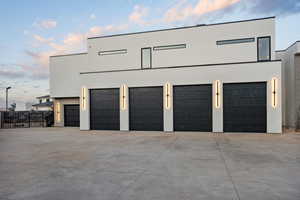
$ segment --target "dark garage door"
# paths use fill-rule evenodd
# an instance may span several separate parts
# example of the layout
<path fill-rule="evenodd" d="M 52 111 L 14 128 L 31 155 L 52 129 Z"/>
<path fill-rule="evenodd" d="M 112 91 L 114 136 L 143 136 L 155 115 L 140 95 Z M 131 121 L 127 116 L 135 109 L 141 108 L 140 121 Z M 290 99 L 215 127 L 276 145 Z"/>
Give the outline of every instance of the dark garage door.
<path fill-rule="evenodd" d="M 163 87 L 144 87 L 142 88 L 129 88 L 130 114 L 130 130 L 158 131 L 163 131 Z"/>
<path fill-rule="evenodd" d="M 224 132 L 266 132 L 266 82 L 261 82 L 257 83 L 241 83 L 223 84 L 223 91 L 224 95 L 223 100 L 224 108 L 223 112 L 224 122 Z"/>
<path fill-rule="evenodd" d="M 174 120 L 174 131 L 195 131 L 212 132 L 212 85 L 191 85 L 189 86 L 174 86 L 173 90 Z"/>
<path fill-rule="evenodd" d="M 94 89 L 90 90 L 90 125 L 92 130 L 120 130 L 120 126 L 119 99 L 119 89 Z"/>
<path fill-rule="evenodd" d="M 79 105 L 64 105 L 64 126 L 69 127 L 79 127 L 80 123 L 80 116 Z"/>

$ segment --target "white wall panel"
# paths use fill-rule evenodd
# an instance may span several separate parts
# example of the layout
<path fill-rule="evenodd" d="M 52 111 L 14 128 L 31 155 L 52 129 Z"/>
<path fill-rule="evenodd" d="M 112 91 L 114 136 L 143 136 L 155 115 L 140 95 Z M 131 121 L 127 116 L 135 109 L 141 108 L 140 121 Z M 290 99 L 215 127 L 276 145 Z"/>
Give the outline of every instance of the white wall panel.
<path fill-rule="evenodd" d="M 279 86 L 278 99 L 281 100 L 281 94 L 280 90 L 281 86 L 281 61 L 276 62 L 271 62 L 253 63 L 228 65 L 191 67 L 185 68 L 174 68 L 128 71 L 104 73 L 82 74 L 80 76 L 81 84 L 91 89 L 94 88 L 111 88 L 120 87 L 123 83 L 130 87 L 163 86 L 168 82 L 172 85 L 210 84 L 214 83 L 215 80 L 219 80 L 223 83 L 248 82 L 263 82 L 261 81 L 269 82 L 273 77 L 277 77 L 279 80 Z M 272 133 L 281 133 L 281 124 L 282 119 L 281 112 L 281 103 L 279 103 L 277 108 L 275 109 L 271 107 L 270 97 L 271 93 L 271 89 L 268 86 L 267 97 L 268 101 L 267 112 L 267 121 L 268 123 L 267 132 Z M 219 110 L 213 109 L 213 131 L 218 132 L 222 132 L 223 126 L 223 104 Z M 172 111 L 164 111 L 164 122 L 166 122 L 165 126 L 165 130 L 168 131 L 172 130 L 173 124 Z"/>
<path fill-rule="evenodd" d="M 133 34 L 118 36 L 88 39 L 88 66 L 80 71 L 82 72 L 95 71 L 104 71 L 128 69 L 136 69 L 141 68 L 141 48 L 165 45 L 186 44 L 186 48 L 178 49 L 156 51 L 152 51 L 152 68 L 162 67 L 189 65 L 196 65 L 216 63 L 224 63 L 257 61 L 257 41 L 249 43 L 222 45 L 216 45 L 216 41 L 221 40 L 239 39 L 252 37 L 271 36 L 271 46 L 272 60 L 275 56 L 274 52 L 275 46 L 275 18 L 269 18 L 269 19 L 249 21 L 237 23 L 230 23 L 217 25 L 199 26 L 190 28 L 170 30 L 165 31 L 149 32 L 138 34 Z M 97 55 L 99 51 L 114 50 L 127 49 L 127 54 L 120 54 L 101 56 Z"/>
<path fill-rule="evenodd" d="M 52 98 L 61 97 L 80 97 L 79 78 L 79 72 L 87 66 L 87 54 L 75 54 L 77 55 L 60 56 L 54 57 L 50 57 L 50 94 Z"/>

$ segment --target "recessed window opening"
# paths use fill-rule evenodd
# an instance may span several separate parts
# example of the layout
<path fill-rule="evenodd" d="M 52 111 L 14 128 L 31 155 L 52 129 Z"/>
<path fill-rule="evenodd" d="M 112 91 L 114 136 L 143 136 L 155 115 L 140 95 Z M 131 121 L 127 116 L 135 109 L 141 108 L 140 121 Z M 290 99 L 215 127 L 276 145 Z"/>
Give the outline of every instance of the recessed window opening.
<path fill-rule="evenodd" d="M 270 61 L 271 59 L 271 46 L 270 41 L 271 43 L 271 37 L 269 36 L 265 37 L 261 37 L 257 38 L 257 47 L 258 61 Z"/>
<path fill-rule="evenodd" d="M 141 51 L 141 68 L 143 69 L 152 68 L 152 56 L 151 47 L 146 47 L 148 48 L 142 48 Z"/>
<path fill-rule="evenodd" d="M 221 40 L 216 42 L 217 45 L 224 45 L 233 44 L 246 43 L 250 43 L 255 41 L 255 38 L 243 38 L 241 39 L 224 40 Z"/>
<path fill-rule="evenodd" d="M 153 47 L 154 52 L 155 51 L 162 50 L 166 50 L 177 49 L 186 48 L 186 44 L 175 44 L 177 45 L 172 45 L 158 46 Z"/>
<path fill-rule="evenodd" d="M 99 51 L 98 54 L 99 56 L 110 55 L 122 54 L 126 54 L 127 53 L 127 49 L 121 49 L 119 50 L 113 50 L 103 51 Z"/>

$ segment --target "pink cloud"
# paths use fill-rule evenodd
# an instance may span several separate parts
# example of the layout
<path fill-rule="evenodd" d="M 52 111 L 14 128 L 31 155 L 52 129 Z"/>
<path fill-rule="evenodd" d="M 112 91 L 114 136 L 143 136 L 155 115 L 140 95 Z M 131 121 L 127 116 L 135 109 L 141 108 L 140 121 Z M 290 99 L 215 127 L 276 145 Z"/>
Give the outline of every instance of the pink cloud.
<path fill-rule="evenodd" d="M 88 32 L 87 35 L 89 37 L 98 36 L 96 35 L 101 35 L 101 34 L 103 30 L 103 28 L 99 26 L 93 26 L 95 27 L 91 27 Z"/>
<path fill-rule="evenodd" d="M 129 22 L 141 25 L 144 25 L 146 23 L 144 19 L 148 14 L 148 8 L 138 5 L 137 4 L 134 8 L 133 12 L 129 15 Z"/>
<path fill-rule="evenodd" d="M 84 34 L 78 33 L 70 33 L 64 38 L 63 43 L 67 48 L 68 46 L 72 47 L 76 45 L 81 44 L 86 38 Z"/>
<path fill-rule="evenodd" d="M 54 40 L 53 38 L 45 38 L 39 35 L 35 35 L 37 34 L 33 35 L 34 39 L 39 42 L 42 43 L 48 43 Z"/>
<path fill-rule="evenodd" d="M 128 28 L 128 24 L 123 24 L 119 25 L 94 26 L 90 28 L 87 32 L 81 33 L 70 33 L 65 36 L 60 42 L 56 42 L 54 38 L 46 38 L 36 34 L 33 35 L 34 42 L 38 44 L 33 46 L 40 46 L 45 48 L 49 50 L 37 51 L 25 50 L 25 54 L 31 57 L 31 63 L 28 63 L 19 65 L 25 73 L 29 73 L 32 79 L 43 79 L 48 78 L 49 72 L 49 57 L 55 55 L 73 53 L 81 52 L 86 51 L 86 41 L 87 37 L 98 36 L 106 33 L 124 30 Z"/>
<path fill-rule="evenodd" d="M 181 21 L 185 20 L 190 17 L 195 16 L 199 16 L 212 12 L 224 9 L 225 8 L 237 3 L 241 1 L 242 0 L 199 0 L 196 5 L 186 4 L 186 0 L 180 0 L 178 4 L 166 11 L 165 15 L 164 16 L 164 21 L 169 22 Z"/>

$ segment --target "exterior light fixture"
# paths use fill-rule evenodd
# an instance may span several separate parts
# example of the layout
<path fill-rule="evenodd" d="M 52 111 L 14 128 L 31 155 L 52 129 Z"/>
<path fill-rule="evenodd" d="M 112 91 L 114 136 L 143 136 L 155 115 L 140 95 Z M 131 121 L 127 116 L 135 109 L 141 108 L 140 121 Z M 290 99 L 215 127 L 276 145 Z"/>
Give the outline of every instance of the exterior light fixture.
<path fill-rule="evenodd" d="M 9 86 L 10 87 L 6 87 L 6 111 L 8 111 L 8 90 L 12 88 Z"/>
<path fill-rule="evenodd" d="M 126 110 L 127 108 L 126 102 L 127 100 L 127 87 L 125 84 L 121 86 L 120 100 L 121 110 Z"/>
<path fill-rule="evenodd" d="M 84 87 L 82 87 L 81 92 L 81 107 L 84 112 L 86 109 L 86 93 L 87 89 Z"/>
<path fill-rule="evenodd" d="M 272 93 L 271 97 L 272 97 L 271 103 L 273 108 L 276 108 L 278 103 L 277 101 L 278 85 L 278 79 L 274 77 L 273 79 L 272 77 L 271 83 L 271 87 Z"/>
<path fill-rule="evenodd" d="M 221 89 L 221 85 L 219 80 L 216 80 L 215 83 L 215 106 L 216 108 L 220 108 L 221 106 L 220 107 L 221 103 L 221 98 L 220 94 L 221 95 L 220 93 Z"/>
<path fill-rule="evenodd" d="M 166 83 L 165 86 L 165 107 L 168 111 L 171 107 L 171 85 L 170 83 Z"/>
<path fill-rule="evenodd" d="M 56 105 L 56 118 L 57 122 L 60 122 L 61 121 L 61 117 L 60 112 L 61 107 L 59 102 L 57 102 Z"/>

